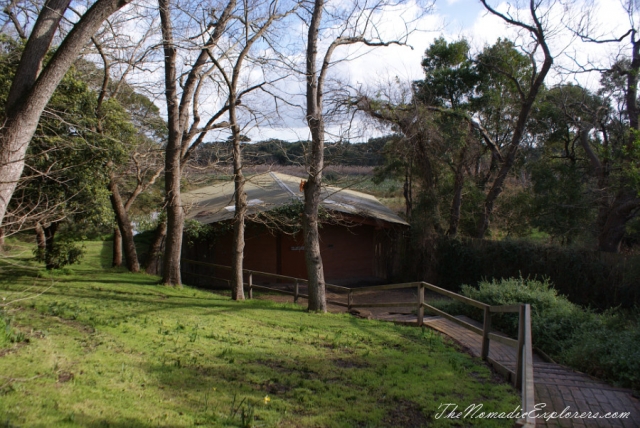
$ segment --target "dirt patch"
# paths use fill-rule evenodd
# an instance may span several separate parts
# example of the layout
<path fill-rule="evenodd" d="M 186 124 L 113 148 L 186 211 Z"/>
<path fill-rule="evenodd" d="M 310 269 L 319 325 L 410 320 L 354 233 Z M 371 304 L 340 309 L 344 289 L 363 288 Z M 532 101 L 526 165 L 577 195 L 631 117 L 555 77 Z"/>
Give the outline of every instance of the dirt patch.
<path fill-rule="evenodd" d="M 365 362 L 352 359 L 334 359 L 336 360 L 332 360 L 333 364 L 337 367 L 344 368 L 365 368 L 369 366 L 370 365 Z"/>
<path fill-rule="evenodd" d="M 258 364 L 266 366 L 278 372 L 283 372 L 288 373 L 292 371 L 291 368 L 288 368 L 278 361 L 274 360 L 265 360 L 259 359 L 255 361 Z"/>
<path fill-rule="evenodd" d="M 284 385 L 280 383 L 271 381 L 268 381 L 264 386 L 264 390 L 269 394 L 275 395 L 275 396 L 279 395 L 283 395 L 287 393 L 291 388 L 290 386 Z"/>
<path fill-rule="evenodd" d="M 65 383 L 70 381 L 74 379 L 74 377 L 75 377 L 73 373 L 64 371 L 62 371 L 58 373 L 58 383 Z"/>
<path fill-rule="evenodd" d="M 17 351 L 21 349 L 22 347 L 27 346 L 30 342 L 30 340 L 27 336 L 25 339 L 20 342 L 14 343 L 12 343 L 10 347 L 2 349 L 0 349 L 0 358 Z"/>
<path fill-rule="evenodd" d="M 425 427 L 429 425 L 429 419 L 422 412 L 419 405 L 417 403 L 407 400 L 399 400 L 394 408 L 387 412 L 383 420 L 384 425 L 390 427 L 395 427 L 414 428 Z"/>

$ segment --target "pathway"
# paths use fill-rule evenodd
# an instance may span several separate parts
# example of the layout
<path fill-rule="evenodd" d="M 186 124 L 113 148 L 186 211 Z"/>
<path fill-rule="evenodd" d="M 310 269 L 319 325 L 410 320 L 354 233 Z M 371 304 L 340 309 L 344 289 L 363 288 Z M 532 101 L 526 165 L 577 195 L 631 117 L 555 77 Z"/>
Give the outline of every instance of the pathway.
<path fill-rule="evenodd" d="M 571 413 L 591 412 L 603 415 L 609 412 L 631 412 L 627 419 L 582 419 L 578 418 L 564 419 L 537 420 L 537 427 L 640 427 L 640 401 L 632 396 L 630 390 L 613 387 L 589 376 L 555 363 L 548 363 L 538 356 L 534 355 L 535 402 L 540 405 L 544 402 L 545 406 L 541 413 L 554 411 L 560 413 L 568 406 Z M 425 317 L 425 325 L 446 334 L 465 347 L 474 355 L 480 357 L 482 344 L 482 336 L 441 317 Z M 514 348 L 492 341 L 490 345 L 489 357 L 512 371 L 515 370 L 516 353 Z M 389 314 L 375 318 L 403 323 L 416 324 L 416 315 Z M 472 324 L 480 324 L 465 317 L 459 317 Z"/>

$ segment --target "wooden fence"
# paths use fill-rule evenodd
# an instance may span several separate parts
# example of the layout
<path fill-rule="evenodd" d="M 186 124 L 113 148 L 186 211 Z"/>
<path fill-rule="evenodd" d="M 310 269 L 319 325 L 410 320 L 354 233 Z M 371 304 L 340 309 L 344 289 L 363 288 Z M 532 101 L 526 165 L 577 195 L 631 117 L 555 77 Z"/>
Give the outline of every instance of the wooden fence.
<path fill-rule="evenodd" d="M 345 307 L 349 310 L 359 308 L 380 308 L 411 307 L 415 305 L 417 313 L 417 326 L 424 326 L 424 313 L 425 309 L 459 325 L 482 336 L 481 358 L 488 362 L 521 390 L 523 414 L 529 414 L 534 408 L 533 356 L 531 330 L 531 310 L 529 304 L 520 304 L 497 306 L 491 306 L 425 282 L 406 283 L 352 288 L 329 284 L 325 284 L 327 289 L 346 294 L 346 303 L 333 300 L 326 300 L 330 304 Z M 300 284 L 308 284 L 308 280 L 276 274 L 246 270 L 242 270 L 247 279 L 245 285 L 249 299 L 253 298 L 253 289 L 292 295 L 295 303 L 300 297 L 308 299 L 308 295 L 300 293 L 299 288 Z M 477 327 L 426 303 L 424 297 L 425 289 L 483 310 L 483 328 Z M 391 290 L 405 288 L 415 288 L 417 292 L 417 302 L 362 303 L 354 303 L 354 295 L 365 292 Z M 519 331 L 518 340 L 491 333 L 491 314 L 496 313 L 507 313 L 519 313 Z M 516 348 L 516 363 L 515 372 L 489 357 L 490 341 L 494 341 Z M 293 291 L 254 284 L 254 276 L 293 283 Z M 231 267 L 185 259 L 181 259 L 183 263 L 206 266 L 212 268 L 231 271 Z M 515 426 L 528 427 L 535 427 L 535 419 L 527 416 L 517 421 Z M 230 282 L 225 279 L 210 277 L 210 278 Z"/>

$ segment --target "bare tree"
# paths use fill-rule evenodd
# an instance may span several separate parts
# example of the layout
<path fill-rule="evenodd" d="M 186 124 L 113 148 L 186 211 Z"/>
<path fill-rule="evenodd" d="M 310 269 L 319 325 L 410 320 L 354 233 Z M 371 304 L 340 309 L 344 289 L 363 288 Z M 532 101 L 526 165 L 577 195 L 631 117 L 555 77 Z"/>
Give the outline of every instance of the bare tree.
<path fill-rule="evenodd" d="M 178 79 L 178 45 L 174 29 L 169 0 L 159 0 L 163 39 L 165 74 L 165 93 L 167 101 L 168 125 L 169 132 L 165 161 L 165 179 L 167 222 L 163 276 L 164 284 L 180 284 L 180 258 L 184 215 L 180 193 L 180 182 L 184 166 L 209 132 L 215 129 L 231 128 L 231 142 L 234 146 L 234 180 L 236 184 L 236 243 L 234 247 L 234 265 L 240 274 L 235 276 L 234 298 L 243 298 L 241 277 L 245 198 L 242 188 L 244 183 L 240 150 L 241 130 L 237 107 L 243 105 L 243 97 L 263 86 L 265 82 L 249 84 L 242 80 L 245 70 L 244 65 L 254 44 L 263 37 L 274 21 L 286 16 L 288 12 L 281 12 L 281 2 L 250 3 L 246 1 L 229 0 L 218 5 L 212 3 L 207 7 L 200 5 L 198 11 L 182 15 L 183 19 L 197 25 L 200 30 L 195 36 L 185 33 L 180 35 L 185 43 L 192 44 L 191 49 L 197 52 L 196 58 L 186 63 Z M 216 98 L 208 102 L 217 106 L 205 124 L 200 126 L 202 98 L 208 92 L 215 92 Z M 207 19 L 196 22 L 190 19 L 199 13 L 206 15 Z M 229 114 L 229 121 L 221 121 L 223 114 Z M 263 58 L 256 58 L 255 63 L 263 62 Z"/>
<path fill-rule="evenodd" d="M 165 159 L 165 181 L 167 225 L 162 281 L 168 285 L 181 285 L 180 262 L 184 217 L 180 190 L 183 166 L 190 155 L 210 130 L 229 126 L 227 122 L 216 122 L 228 109 L 227 104 L 211 115 L 205 126 L 199 127 L 198 98 L 204 73 L 209 57 L 209 50 L 220 41 L 236 7 L 236 0 L 230 0 L 221 10 L 219 16 L 213 7 L 211 11 L 212 23 L 207 22 L 199 39 L 206 38 L 199 49 L 199 54 L 184 74 L 187 78 L 179 81 L 178 70 L 178 45 L 175 36 L 170 0 L 159 0 L 164 56 L 165 87 L 168 121 L 168 136 Z M 199 138 L 191 145 L 197 134 Z M 183 93 L 179 94 L 179 83 Z"/>
<path fill-rule="evenodd" d="M 225 53 L 221 56 L 230 62 L 230 74 L 226 71 L 224 66 L 211 52 L 211 57 L 219 72 L 222 76 L 228 91 L 227 105 L 231 135 L 230 140 L 233 146 L 233 171 L 235 187 L 235 193 L 234 234 L 232 252 L 232 297 L 235 301 L 244 299 L 243 278 L 244 233 L 247 206 L 246 195 L 244 191 L 245 179 L 243 172 L 243 164 L 241 147 L 242 137 L 240 120 L 238 116 L 238 109 L 242 96 L 268 83 L 264 82 L 249 86 L 243 90 L 239 89 L 240 81 L 246 60 L 254 44 L 263 37 L 273 23 L 294 12 L 297 8 L 295 3 L 287 10 L 280 11 L 280 2 L 276 0 L 269 3 L 261 4 L 253 2 L 250 6 L 247 0 L 243 0 L 241 8 L 242 16 L 238 21 L 241 25 L 240 33 L 235 43 L 239 52 L 234 56 Z"/>
<path fill-rule="evenodd" d="M 327 20 L 322 20 L 327 8 L 326 0 L 314 0 L 309 19 L 305 60 L 306 92 L 306 119 L 311 135 L 311 145 L 307 163 L 309 175 L 304 186 L 303 228 L 305 247 L 305 257 L 309 282 L 309 299 L 308 307 L 309 311 L 326 312 L 325 281 L 319 242 L 318 221 L 318 212 L 324 165 L 325 115 L 324 107 L 325 86 L 330 68 L 334 65 L 333 55 L 338 47 L 359 44 L 374 47 L 406 44 L 408 31 L 393 40 L 384 40 L 378 27 L 381 16 L 386 8 L 398 6 L 402 3 L 379 1 L 371 3 L 357 0 L 351 3 L 343 10 L 339 8 L 331 10 Z M 318 52 L 321 47 L 321 32 L 333 39 L 324 50 L 320 64 L 318 60 Z"/>
<path fill-rule="evenodd" d="M 0 224 L 2 224 L 8 205 L 24 167 L 24 159 L 27 148 L 37 126 L 40 116 L 54 91 L 89 39 L 98 29 L 107 17 L 128 4 L 126 0 L 98 0 L 93 3 L 66 35 L 54 54 L 43 68 L 43 62 L 51 46 L 52 41 L 60 26 L 61 21 L 71 2 L 70 0 L 48 0 L 40 12 L 27 41 L 7 99 L 4 122 L 0 132 Z"/>

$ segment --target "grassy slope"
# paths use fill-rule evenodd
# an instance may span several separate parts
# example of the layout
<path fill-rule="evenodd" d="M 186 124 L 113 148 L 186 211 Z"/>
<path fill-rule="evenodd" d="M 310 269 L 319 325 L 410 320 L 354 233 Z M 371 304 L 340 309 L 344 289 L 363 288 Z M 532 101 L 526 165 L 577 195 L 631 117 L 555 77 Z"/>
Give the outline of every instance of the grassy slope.
<path fill-rule="evenodd" d="M 7 344 L 0 351 L 0 426 L 61 427 L 242 426 L 243 413 L 256 426 L 417 426 L 434 422 L 433 426 L 460 426 L 449 420 L 432 420 L 440 403 L 453 402 L 463 408 L 472 403 L 482 403 L 490 411 L 512 411 L 520 401 L 511 387 L 493 382 L 489 369 L 467 355 L 456 351 L 433 332 L 342 315 L 315 315 L 306 313 L 302 307 L 259 300 L 234 302 L 227 297 L 186 287 L 180 290 L 155 285 L 157 277 L 131 274 L 107 268 L 110 254 L 109 243 L 90 242 L 84 263 L 51 276 L 30 262 L 30 248 L 14 249 L 11 257 L 0 258 L 0 296 L 10 301 L 33 292 L 45 292 L 39 297 L 10 305 L 4 316 L 13 318 L 11 334 L 24 333 L 29 343 Z M 466 420 L 462 425 L 511 426 L 512 421 L 476 420 Z"/>

